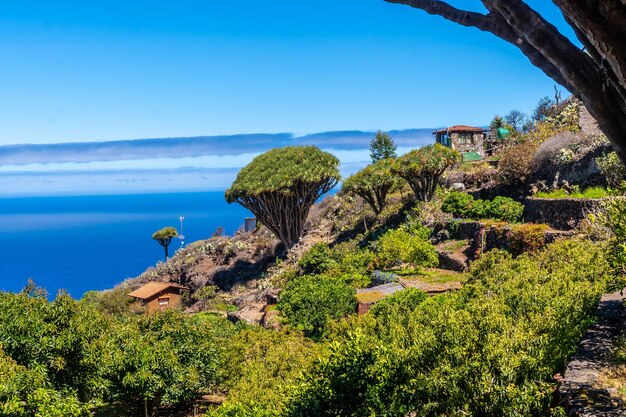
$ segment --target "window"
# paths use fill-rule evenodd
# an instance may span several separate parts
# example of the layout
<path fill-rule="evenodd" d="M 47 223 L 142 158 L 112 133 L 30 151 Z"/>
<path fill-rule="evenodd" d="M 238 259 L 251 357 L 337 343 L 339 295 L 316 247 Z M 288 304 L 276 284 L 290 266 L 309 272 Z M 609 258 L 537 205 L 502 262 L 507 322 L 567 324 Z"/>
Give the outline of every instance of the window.
<path fill-rule="evenodd" d="M 459 136 L 458 143 L 461 144 L 474 144 L 473 135 L 471 132 L 460 132 L 458 138 Z"/>
<path fill-rule="evenodd" d="M 163 307 L 164 306 L 168 306 L 169 304 L 169 297 L 160 297 L 162 298 L 158 298 L 158 302 L 159 306 Z"/>

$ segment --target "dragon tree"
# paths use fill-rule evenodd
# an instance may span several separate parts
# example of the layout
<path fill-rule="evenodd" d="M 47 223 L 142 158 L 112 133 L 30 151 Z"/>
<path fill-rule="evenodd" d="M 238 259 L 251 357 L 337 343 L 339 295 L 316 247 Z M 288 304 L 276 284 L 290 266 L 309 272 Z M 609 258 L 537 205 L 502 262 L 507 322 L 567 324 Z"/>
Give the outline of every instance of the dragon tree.
<path fill-rule="evenodd" d="M 401 177 L 407 182 L 413 191 L 417 200 L 427 202 L 432 200 L 435 193 L 436 188 L 447 169 L 461 162 L 461 154 L 457 151 L 436 143 L 410 152 L 397 159 L 392 168 L 392 172 Z"/>
<path fill-rule="evenodd" d="M 249 164 L 241 170 L 230 188 L 224 194 L 228 203 L 236 202 L 251 211 L 262 225 L 266 226 L 288 249 L 294 246 L 301 237 L 310 208 L 323 194 L 334 188 L 340 178 L 338 169 L 339 161 L 336 157 L 313 146 L 291 146 L 271 150 L 258 156 Z"/>
<path fill-rule="evenodd" d="M 369 165 L 360 171 L 354 174 L 345 180 L 342 187 L 343 192 L 359 196 L 368 203 L 377 216 L 385 207 L 387 195 L 398 183 L 398 179 L 391 171 L 393 160 L 389 159 L 381 159 L 374 163 Z"/>
<path fill-rule="evenodd" d="M 178 233 L 175 227 L 164 227 L 156 232 L 152 235 L 152 239 L 156 240 L 164 249 L 165 253 L 165 259 L 168 260 L 168 248 L 170 244 L 172 239 L 178 236 Z"/>

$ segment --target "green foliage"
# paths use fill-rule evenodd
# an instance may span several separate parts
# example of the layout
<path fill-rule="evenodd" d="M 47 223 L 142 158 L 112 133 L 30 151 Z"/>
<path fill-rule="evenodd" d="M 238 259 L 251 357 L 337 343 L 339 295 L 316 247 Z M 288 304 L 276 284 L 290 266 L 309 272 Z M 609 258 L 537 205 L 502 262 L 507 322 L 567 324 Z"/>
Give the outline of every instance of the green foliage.
<path fill-rule="evenodd" d="M 456 164 L 460 163 L 461 159 L 461 153 L 439 144 L 435 144 L 412 151 L 397 159 L 391 171 L 405 179 L 412 189 L 418 201 L 430 201 L 433 197 L 437 186 L 446 170 Z"/>
<path fill-rule="evenodd" d="M 111 364 L 108 370 L 108 376 L 111 386 L 108 397 L 111 400 L 129 403 L 142 403 L 146 401 L 154 407 L 161 404 L 174 405 L 189 401 L 218 381 L 218 373 L 223 346 L 223 340 L 232 334 L 232 326 L 222 319 L 205 317 L 189 317 L 172 309 L 154 314 L 146 315 L 122 323 L 107 340 L 106 351 L 110 357 Z"/>
<path fill-rule="evenodd" d="M 355 241 L 348 241 L 330 248 L 326 243 L 319 243 L 314 246 L 300 258 L 299 264 L 305 274 L 311 275 L 322 274 L 329 276 L 342 278 L 348 284 L 356 288 L 366 287 L 371 283 L 370 272 L 375 256 L 373 252 L 366 248 L 360 248 Z"/>
<path fill-rule="evenodd" d="M 270 150 L 258 156 L 249 164 L 240 171 L 236 179 L 226 193 L 226 198 L 229 203 L 235 202 L 242 197 L 254 196 L 266 192 L 276 192 L 289 195 L 297 185 L 306 184 L 331 183 L 333 187 L 340 177 L 338 170 L 339 160 L 331 154 L 323 151 L 314 146 L 290 146 Z"/>
<path fill-rule="evenodd" d="M 491 202 L 487 203 L 488 209 L 488 216 L 493 219 L 511 222 L 517 222 L 521 221 L 523 217 L 524 207 L 522 204 L 508 197 L 496 196 Z"/>
<path fill-rule="evenodd" d="M 398 185 L 398 179 L 392 172 L 393 161 L 389 159 L 381 159 L 369 165 L 360 171 L 354 174 L 344 181 L 342 188 L 343 192 L 359 196 L 364 199 L 377 215 L 385 208 L 387 195 L 391 190 Z"/>
<path fill-rule="evenodd" d="M 310 248 L 300 259 L 298 262 L 305 274 L 320 274 L 332 269 L 337 268 L 338 264 L 334 258 L 334 254 L 333 252 L 326 243 L 317 243 Z"/>
<path fill-rule="evenodd" d="M 619 191 L 602 187 L 590 187 L 583 190 L 576 186 L 573 186 L 571 190 L 561 189 L 555 190 L 548 192 L 539 192 L 534 196 L 538 198 L 555 199 L 564 199 L 568 198 L 581 199 L 597 199 L 620 195 Z"/>
<path fill-rule="evenodd" d="M 623 186 L 623 183 L 626 179 L 626 167 L 620 159 L 616 152 L 611 152 L 600 157 L 596 158 L 596 162 L 602 174 L 606 177 L 609 187 L 618 188 Z"/>
<path fill-rule="evenodd" d="M 278 415 L 277 411 L 270 407 L 265 403 L 252 400 L 253 401 L 229 401 L 219 407 L 216 410 L 210 411 L 205 415 L 208 417 L 274 417 Z"/>
<path fill-rule="evenodd" d="M 146 401 L 152 409 L 162 404 L 177 405 L 196 397 L 218 382 L 218 371 L 224 343 L 233 333 L 233 326 L 224 319 L 196 316 L 192 317 L 173 311 L 150 315 L 111 315 L 100 309 L 98 303 L 87 298 L 78 302 L 62 292 L 50 303 L 42 291 L 31 284 L 21 293 L 0 293 L 0 414 L 15 416 L 88 416 L 88 407 L 104 401 L 120 401 L 130 405 L 143 405 Z"/>
<path fill-rule="evenodd" d="M 499 128 L 504 128 L 505 126 L 504 120 L 502 116 L 496 114 L 490 123 L 489 127 L 491 130 L 495 130 Z"/>
<path fill-rule="evenodd" d="M 596 215 L 592 216 L 592 220 L 604 226 L 609 232 L 609 236 L 608 241 L 605 241 L 607 250 L 607 256 L 613 272 L 613 278 L 612 289 L 620 290 L 626 286 L 626 205 L 620 200 L 610 200 L 604 204 L 604 209 Z"/>
<path fill-rule="evenodd" d="M 205 286 L 197 289 L 192 295 L 192 299 L 199 301 L 204 301 L 213 299 L 216 295 L 219 287 L 212 285 L 205 285 Z"/>
<path fill-rule="evenodd" d="M 130 306 L 133 302 L 132 298 L 127 296 L 128 290 L 124 288 L 120 287 L 102 291 L 90 291 L 86 292 L 81 300 L 81 303 L 91 304 L 101 312 L 104 313 L 116 315 L 122 315 L 128 313 Z"/>
<path fill-rule="evenodd" d="M 444 199 L 441 207 L 443 212 L 451 214 L 458 218 L 465 218 L 470 219 L 474 218 L 478 219 L 487 217 L 487 208 L 484 200 L 477 200 L 470 194 L 462 192 L 450 192 Z"/>
<path fill-rule="evenodd" d="M 542 253 L 513 259 L 506 252 L 492 251 L 472 266 L 471 283 L 456 293 L 433 297 L 416 296 L 410 308 L 405 309 L 398 303 L 399 312 L 385 307 L 385 314 L 369 314 L 358 320 L 350 320 L 329 345 L 329 349 L 289 392 L 283 415 L 349 416 L 378 415 L 461 416 L 465 415 L 496 416 L 530 416 L 547 415 L 556 383 L 552 378 L 575 349 L 583 332 L 593 320 L 596 306 L 605 287 L 608 267 L 599 247 L 587 242 L 564 241 L 553 244 Z"/>
<path fill-rule="evenodd" d="M 157 231 L 152 235 L 152 239 L 157 240 L 164 240 L 179 236 L 178 235 L 177 229 L 173 227 L 165 227 Z"/>
<path fill-rule="evenodd" d="M 521 224 L 520 225 L 516 225 L 510 230 L 509 239 L 511 249 L 512 254 L 532 253 L 537 252 L 545 247 L 545 233 L 549 226 L 542 224 Z"/>
<path fill-rule="evenodd" d="M 401 266 L 403 263 L 411 265 L 415 270 L 423 267 L 438 266 L 438 257 L 434 247 L 430 241 L 425 238 L 423 234 L 413 233 L 403 229 L 397 229 L 395 230 L 390 230 L 381 236 L 379 240 L 374 243 L 377 265 L 384 268 L 391 268 Z"/>
<path fill-rule="evenodd" d="M 372 140 L 370 144 L 370 156 L 373 162 L 375 162 L 386 159 L 393 158 L 397 157 L 396 151 L 397 147 L 390 136 L 386 133 L 379 130 L 375 136 Z"/>
<path fill-rule="evenodd" d="M 369 312 L 369 314 L 384 322 L 385 321 L 400 317 L 404 315 L 408 316 L 420 304 L 428 298 L 428 294 L 423 291 L 414 288 L 410 288 L 405 290 L 397 292 L 381 300 L 374 305 Z"/>
<path fill-rule="evenodd" d="M 281 293 L 278 308 L 286 318 L 290 324 L 303 331 L 305 335 L 317 339 L 323 337 L 327 332 L 327 323 L 329 319 L 337 319 L 354 312 L 356 307 L 355 290 L 339 278 L 322 276 L 303 276 L 292 281 Z"/>
<path fill-rule="evenodd" d="M 240 171 L 236 179 L 224 195 L 228 203 L 236 202 L 251 211 L 261 223 L 269 229 L 287 248 L 291 248 L 300 239 L 309 210 L 319 197 L 333 188 L 340 179 L 338 167 L 340 162 L 336 157 L 313 146 L 292 146 L 271 150 L 258 156 L 249 164 Z"/>
<path fill-rule="evenodd" d="M 263 409 L 276 411 L 282 403 L 286 386 L 294 382 L 302 371 L 310 367 L 320 350 L 320 347 L 298 333 L 278 332 L 256 327 L 242 330 L 228 341 L 228 347 L 224 351 L 224 357 L 222 369 L 223 377 L 222 389 L 228 391 L 228 399 L 225 405 L 221 406 L 216 415 L 230 415 L 224 414 L 227 410 L 248 409 L 258 410 L 260 403 L 264 405 Z"/>
<path fill-rule="evenodd" d="M 500 220 L 510 222 L 518 222 L 522 220 L 524 208 L 522 204 L 507 197 L 498 196 L 492 201 L 477 199 L 467 193 L 457 192 L 450 192 L 444 199 L 442 203 L 442 210 L 447 213 L 450 213 L 457 217 L 469 219 L 489 219 Z"/>
<path fill-rule="evenodd" d="M 549 117 L 551 113 L 551 109 L 553 108 L 555 104 L 553 100 L 546 96 L 541 99 L 538 103 L 533 113 L 532 117 L 535 122 L 541 122 L 545 120 Z"/>

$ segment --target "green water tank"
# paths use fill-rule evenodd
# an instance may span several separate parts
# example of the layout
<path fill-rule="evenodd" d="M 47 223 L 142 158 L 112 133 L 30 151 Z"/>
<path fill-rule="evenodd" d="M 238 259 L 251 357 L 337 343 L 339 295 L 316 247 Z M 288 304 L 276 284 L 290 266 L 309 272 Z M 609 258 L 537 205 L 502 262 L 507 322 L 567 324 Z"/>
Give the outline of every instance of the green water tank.
<path fill-rule="evenodd" d="M 500 139 L 505 139 L 511 136 L 509 135 L 511 134 L 509 130 L 505 128 L 498 128 L 497 131 L 497 138 Z"/>

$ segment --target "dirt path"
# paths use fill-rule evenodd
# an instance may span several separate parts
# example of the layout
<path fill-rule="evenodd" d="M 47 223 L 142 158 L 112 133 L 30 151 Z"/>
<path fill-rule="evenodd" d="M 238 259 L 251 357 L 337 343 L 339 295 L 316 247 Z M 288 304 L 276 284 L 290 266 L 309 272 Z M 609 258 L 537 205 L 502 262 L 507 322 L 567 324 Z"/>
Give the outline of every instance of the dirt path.
<path fill-rule="evenodd" d="M 559 392 L 562 404 L 567 410 L 569 416 L 590 417 L 626 417 L 626 404 L 615 397 L 606 389 L 599 385 L 599 376 L 602 369 L 607 366 L 610 359 L 613 339 L 626 327 L 626 314 L 621 294 L 617 292 L 603 296 L 598 309 L 599 321 L 590 328 L 585 334 L 577 352 L 568 364 L 559 388 Z"/>

